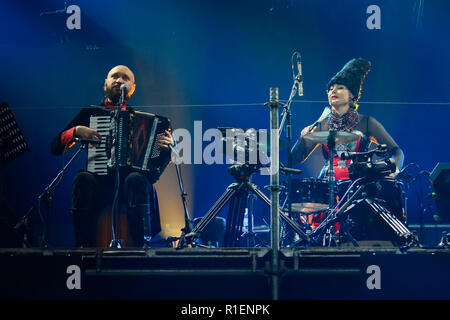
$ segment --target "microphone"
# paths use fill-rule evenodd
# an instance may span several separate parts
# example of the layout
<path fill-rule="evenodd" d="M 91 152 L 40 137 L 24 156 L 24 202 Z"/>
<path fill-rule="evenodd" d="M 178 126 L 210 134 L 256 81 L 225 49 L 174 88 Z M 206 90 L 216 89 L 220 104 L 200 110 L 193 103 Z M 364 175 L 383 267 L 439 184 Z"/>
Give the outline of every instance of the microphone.
<path fill-rule="evenodd" d="M 181 156 L 179 154 L 177 147 L 176 141 L 174 139 L 174 143 L 171 143 L 168 145 L 171 151 L 175 156 L 176 160 L 175 158 L 176 161 L 181 160 Z"/>
<path fill-rule="evenodd" d="M 127 96 L 129 89 L 129 88 L 126 84 L 122 84 L 120 87 L 120 89 L 122 93 L 122 98 L 124 101 L 126 96 Z"/>
<path fill-rule="evenodd" d="M 322 121 L 331 113 L 331 109 L 327 106 L 328 107 L 325 107 L 322 113 L 322 114 L 317 121 L 313 124 L 309 130 L 310 134 L 318 125 L 321 121 Z"/>
<path fill-rule="evenodd" d="M 88 145 L 89 144 L 95 145 L 99 145 L 103 142 L 101 140 L 87 139 L 82 139 L 75 137 L 72 139 L 65 145 L 64 152 L 66 152 L 74 146 L 77 142 Z"/>
<path fill-rule="evenodd" d="M 303 84 L 302 71 L 301 62 L 301 58 L 300 54 L 297 54 L 297 64 L 298 74 L 297 78 L 298 84 L 298 94 L 299 96 L 303 96 Z"/>
<path fill-rule="evenodd" d="M 122 84 L 120 87 L 121 93 L 121 97 L 119 103 L 120 106 L 124 106 L 123 105 L 126 100 L 129 89 L 129 88 L 126 84 Z"/>

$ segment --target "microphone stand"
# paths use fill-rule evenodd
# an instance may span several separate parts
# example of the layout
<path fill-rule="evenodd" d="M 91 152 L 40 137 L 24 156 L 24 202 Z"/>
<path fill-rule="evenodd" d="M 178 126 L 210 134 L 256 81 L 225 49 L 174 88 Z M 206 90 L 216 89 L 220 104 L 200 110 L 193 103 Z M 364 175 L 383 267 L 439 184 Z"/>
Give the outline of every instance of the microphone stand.
<path fill-rule="evenodd" d="M 295 95 L 298 89 L 298 85 L 301 81 L 301 76 L 299 72 L 294 78 L 294 82 L 291 91 L 290 96 L 287 103 L 283 105 L 284 109 L 282 113 L 282 117 L 279 130 L 278 128 L 278 138 L 280 138 L 282 133 L 285 122 L 287 121 L 286 130 L 286 134 L 288 154 L 288 168 L 292 168 L 293 162 L 292 157 L 291 146 L 292 134 L 291 113 L 290 106 Z M 291 198 L 292 180 L 290 172 L 286 172 L 288 179 L 287 201 L 288 211 L 288 216 L 292 218 L 292 202 Z"/>
<path fill-rule="evenodd" d="M 180 194 L 183 205 L 185 222 L 185 227 L 181 229 L 181 234 L 177 245 L 177 249 L 183 248 L 189 244 L 190 240 L 186 240 L 186 234 L 190 234 L 192 231 L 192 225 L 190 217 L 187 206 L 187 202 L 186 198 L 187 194 L 184 189 L 184 186 L 181 173 L 181 169 L 180 164 L 174 161 L 175 166 L 180 190 Z M 181 159 L 180 158 L 178 151 L 175 146 L 169 145 L 170 148 L 177 159 Z"/>
<path fill-rule="evenodd" d="M 272 298 L 277 301 L 279 297 L 279 280 L 280 268 L 279 253 L 280 249 L 279 228 L 279 221 L 280 217 L 279 208 L 279 193 L 281 189 L 279 182 L 279 135 L 270 134 L 270 184 L 268 187 L 271 193 L 270 200 L 270 215 L 271 243 L 272 255 L 271 259 L 272 265 L 272 276 L 271 278 Z M 270 101 L 264 105 L 270 107 L 270 126 L 271 134 L 275 130 L 279 130 L 279 117 L 278 108 L 282 105 L 278 100 L 278 88 L 270 88 Z"/>
<path fill-rule="evenodd" d="M 334 172 L 335 174 L 334 165 L 335 149 L 336 145 L 336 141 L 335 137 L 337 132 L 334 130 L 330 130 L 329 135 L 327 141 L 329 152 L 328 176 L 329 198 L 329 207 L 327 216 L 333 211 L 335 200 L 335 181 Z M 330 233 L 330 245 L 334 237 L 334 234 Z M 345 228 L 345 225 L 340 228 Z"/>
<path fill-rule="evenodd" d="M 286 113 L 287 117 L 286 136 L 287 141 L 288 159 L 288 168 L 292 168 L 293 165 L 291 147 L 292 132 L 291 117 L 291 112 L 289 109 Z M 289 171 L 287 176 L 288 178 L 288 211 L 289 217 L 292 217 L 292 203 L 290 195 L 291 194 L 292 184 L 292 179 L 291 174 Z"/>
<path fill-rule="evenodd" d="M 297 83 L 298 85 L 299 74 L 295 79 L 294 83 L 292 87 L 290 96 L 287 103 L 282 105 L 284 108 L 282 115 L 282 117 L 278 131 L 278 138 L 280 138 L 285 124 L 286 120 L 288 120 L 288 126 L 287 124 L 288 131 L 291 129 L 290 125 L 290 116 L 291 118 L 290 106 L 298 88 Z M 288 137 L 290 137 L 290 132 L 288 132 L 289 135 Z"/>
<path fill-rule="evenodd" d="M 330 129 L 330 133 L 328 137 L 327 141 L 329 152 L 329 167 L 328 171 L 329 175 L 328 180 L 329 178 L 329 188 L 330 192 L 329 197 L 329 207 L 331 210 L 334 206 L 334 186 L 335 180 L 334 173 L 334 162 L 335 152 L 336 142 L 335 144 L 336 131 Z"/>
<path fill-rule="evenodd" d="M 28 222 L 32 212 L 37 208 L 38 215 L 42 218 L 41 209 L 41 202 L 44 201 L 46 202 L 48 209 L 46 220 L 44 224 L 44 229 L 42 235 L 42 246 L 47 249 L 48 245 L 48 239 L 50 223 L 50 207 L 52 199 L 51 194 L 54 188 L 62 179 L 67 169 L 78 155 L 86 148 L 86 144 L 82 144 L 78 150 L 63 168 L 57 175 L 54 179 L 44 190 L 38 197 L 37 204 L 33 205 L 28 211 L 21 219 L 16 225 L 14 229 L 18 231 L 21 227 L 25 226 L 25 230 L 23 242 L 24 242 L 24 246 L 31 246 L 27 238 Z"/>
<path fill-rule="evenodd" d="M 122 240 L 118 240 L 116 237 L 116 232 L 117 222 L 119 210 L 119 201 L 120 181 L 120 177 L 119 150 L 119 139 L 120 141 L 118 122 L 120 114 L 126 100 L 126 89 L 121 86 L 121 96 L 120 98 L 114 114 L 115 124 L 115 141 L 112 142 L 116 146 L 114 155 L 116 163 L 115 170 L 115 179 L 114 198 L 112 208 L 112 239 L 109 245 L 110 248 L 122 248 Z"/>

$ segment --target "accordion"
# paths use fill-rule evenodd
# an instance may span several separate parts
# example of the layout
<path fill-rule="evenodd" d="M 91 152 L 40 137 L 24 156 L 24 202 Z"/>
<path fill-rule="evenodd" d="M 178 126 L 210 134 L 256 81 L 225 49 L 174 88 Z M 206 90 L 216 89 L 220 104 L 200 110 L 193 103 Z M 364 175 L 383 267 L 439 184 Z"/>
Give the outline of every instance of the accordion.
<path fill-rule="evenodd" d="M 111 115 L 90 117 L 90 128 L 95 130 L 101 134 L 102 138 L 101 144 L 93 148 L 88 148 L 87 171 L 100 175 L 105 175 L 112 169 L 118 167 L 125 167 L 145 173 L 151 183 L 156 182 L 167 166 L 171 158 L 171 151 L 159 148 L 156 144 L 157 138 L 165 135 L 165 130 L 171 131 L 171 124 L 169 119 L 165 117 L 148 113 L 136 111 L 120 111 L 117 116 Z"/>

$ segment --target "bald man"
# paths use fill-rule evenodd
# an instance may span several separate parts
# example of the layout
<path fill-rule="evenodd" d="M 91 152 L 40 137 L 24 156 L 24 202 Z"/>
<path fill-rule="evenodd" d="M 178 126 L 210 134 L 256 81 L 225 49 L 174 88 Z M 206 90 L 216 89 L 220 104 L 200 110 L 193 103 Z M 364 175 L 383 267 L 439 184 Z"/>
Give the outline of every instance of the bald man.
<path fill-rule="evenodd" d="M 75 178 L 72 187 L 72 211 L 76 243 L 76 247 L 97 247 L 98 214 L 106 207 L 112 204 L 114 197 L 115 174 L 99 175 L 85 171 L 80 171 Z M 144 174 L 124 168 L 121 173 L 121 187 L 119 201 L 120 205 L 126 208 L 131 240 L 126 246 L 143 247 L 150 239 L 161 231 L 157 196 L 151 180 Z M 129 98 L 135 90 L 135 78 L 133 73 L 127 66 L 119 65 L 111 69 L 108 73 L 104 83 L 105 100 L 98 106 L 84 107 L 67 126 L 64 130 L 55 136 L 51 144 L 51 152 L 56 155 L 62 154 L 74 138 L 87 139 L 101 139 L 101 135 L 89 126 L 91 116 L 102 116 L 109 115 L 117 108 L 121 95 L 120 85 L 124 84 L 129 88 L 127 96 Z M 156 144 L 162 149 L 169 150 L 169 145 L 173 143 L 173 139 L 170 133 L 166 132 L 165 136 L 159 137 Z M 134 109 L 128 106 L 128 110 L 133 111 Z"/>

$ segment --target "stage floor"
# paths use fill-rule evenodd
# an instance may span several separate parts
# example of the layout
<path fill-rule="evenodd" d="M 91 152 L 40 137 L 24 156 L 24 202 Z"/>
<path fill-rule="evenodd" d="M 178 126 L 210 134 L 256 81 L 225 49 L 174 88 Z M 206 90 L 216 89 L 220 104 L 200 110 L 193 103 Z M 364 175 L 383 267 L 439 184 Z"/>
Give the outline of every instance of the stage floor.
<path fill-rule="evenodd" d="M 99 248 L 70 250 L 58 249 L 0 249 L 0 296 L 1 300 L 46 299 L 131 299 L 188 300 L 273 300 L 275 288 L 279 300 L 344 299 L 450 299 L 450 249 L 424 248 L 412 248 L 403 252 L 396 248 L 350 247 L 345 248 L 303 248 L 281 249 L 279 257 L 279 273 L 274 273 L 272 262 L 272 251 L 268 248 L 192 248 L 177 249 L 173 248 L 149 249 L 111 249 Z M 279 280 L 279 285 L 274 287 L 272 282 L 274 274 Z"/>

